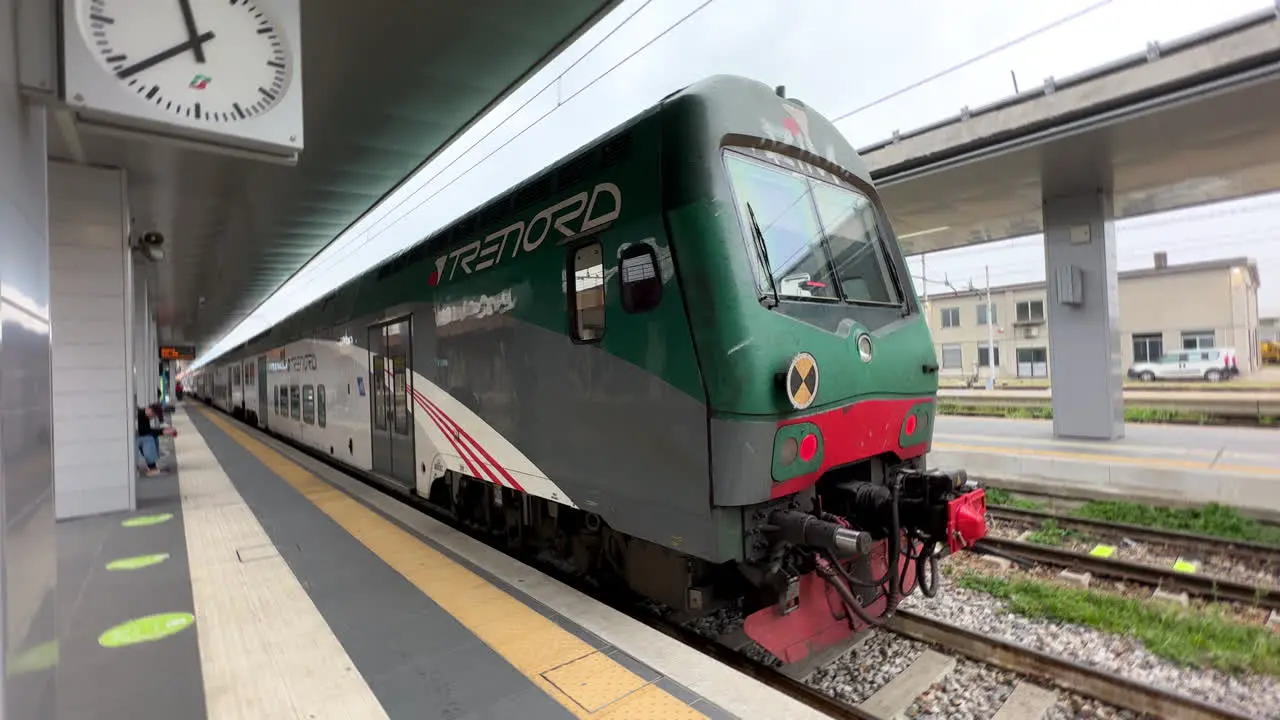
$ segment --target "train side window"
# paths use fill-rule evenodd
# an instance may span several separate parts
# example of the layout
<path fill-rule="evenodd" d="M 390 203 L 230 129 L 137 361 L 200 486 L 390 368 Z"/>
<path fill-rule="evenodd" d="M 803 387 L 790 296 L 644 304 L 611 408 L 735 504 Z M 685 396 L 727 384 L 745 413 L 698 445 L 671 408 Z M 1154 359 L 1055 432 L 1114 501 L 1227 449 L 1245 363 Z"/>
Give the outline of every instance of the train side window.
<path fill-rule="evenodd" d="M 570 292 L 571 330 L 573 338 L 580 342 L 598 342 L 603 338 L 605 327 L 605 292 L 603 254 L 600 243 L 594 242 L 577 248 L 573 251 L 570 267 Z"/>
<path fill-rule="evenodd" d="M 662 285 L 658 272 L 658 265 L 655 252 L 651 246 L 645 243 L 637 243 L 629 246 L 623 250 L 620 257 L 618 278 L 621 303 L 624 310 L 629 313 L 641 313 L 652 309 L 658 305 L 661 299 Z"/>
<path fill-rule="evenodd" d="M 326 410 L 326 393 L 324 384 L 316 386 L 316 407 L 317 423 L 320 428 L 325 428 L 327 423 Z"/>
<path fill-rule="evenodd" d="M 313 385 L 302 385 L 302 418 L 304 423 L 314 425 L 316 420 L 315 393 L 315 389 Z"/>
<path fill-rule="evenodd" d="M 291 385 L 289 394 L 290 396 L 289 404 L 290 408 L 290 417 L 295 420 L 301 420 L 301 399 L 300 390 L 298 385 Z"/>

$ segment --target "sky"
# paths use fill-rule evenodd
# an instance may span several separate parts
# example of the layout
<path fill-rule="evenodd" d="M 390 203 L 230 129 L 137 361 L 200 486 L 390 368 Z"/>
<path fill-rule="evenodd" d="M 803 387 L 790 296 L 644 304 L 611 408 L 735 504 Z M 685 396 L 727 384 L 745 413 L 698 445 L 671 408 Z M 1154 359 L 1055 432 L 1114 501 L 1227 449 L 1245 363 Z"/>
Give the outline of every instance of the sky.
<path fill-rule="evenodd" d="M 1052 77 L 1064 77 L 1143 50 L 1153 41 L 1165 42 L 1273 5 L 1274 0 L 1059 0 L 1048 4 L 1016 0 L 899 0 L 895 3 L 855 3 L 844 0 L 627 0 L 334 242 L 248 318 L 201 357 L 199 364 L 261 331 L 341 283 L 406 248 L 680 88 L 716 73 L 732 73 L 787 87 L 787 93 L 829 118 L 850 114 L 836 125 L 856 148 L 954 115 L 964 106 L 977 107 L 1012 94 L 1014 77 L 1024 90 Z M 1117 223 L 1120 270 L 1148 265 L 1155 250 L 1167 250 L 1171 263 L 1241 255 L 1258 258 L 1262 283 L 1259 302 L 1263 316 L 1280 312 L 1280 197 L 1267 197 Z M 928 255 L 925 261 L 930 292 L 942 290 L 941 280 L 982 283 L 983 266 L 990 265 L 993 285 L 1043 279 L 1043 252 L 1039 236 Z M 1078 16 L 996 53 L 991 50 L 1073 15 Z M 914 274 L 921 275 L 920 258 L 910 258 Z"/>

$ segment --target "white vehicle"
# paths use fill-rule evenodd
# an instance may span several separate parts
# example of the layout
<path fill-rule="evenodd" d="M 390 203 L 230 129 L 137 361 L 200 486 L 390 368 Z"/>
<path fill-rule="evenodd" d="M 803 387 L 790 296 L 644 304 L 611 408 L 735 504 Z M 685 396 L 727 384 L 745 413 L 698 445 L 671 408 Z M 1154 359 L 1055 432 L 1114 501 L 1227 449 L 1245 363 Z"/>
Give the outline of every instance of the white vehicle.
<path fill-rule="evenodd" d="M 1214 382 L 1228 379 L 1239 373 L 1234 348 L 1210 348 L 1194 350 L 1183 350 L 1167 353 L 1155 362 L 1136 362 L 1128 371 L 1129 377 L 1149 382 L 1159 380 L 1203 380 Z"/>

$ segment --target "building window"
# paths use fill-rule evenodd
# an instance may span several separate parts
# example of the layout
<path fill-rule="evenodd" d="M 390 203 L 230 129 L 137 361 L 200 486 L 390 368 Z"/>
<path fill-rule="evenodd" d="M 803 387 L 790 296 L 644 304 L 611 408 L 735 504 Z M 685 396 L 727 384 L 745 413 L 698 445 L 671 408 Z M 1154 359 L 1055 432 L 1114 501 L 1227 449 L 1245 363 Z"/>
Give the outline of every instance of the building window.
<path fill-rule="evenodd" d="M 946 328 L 951 328 L 960 327 L 960 309 L 957 307 L 941 308 L 941 327 Z"/>
<path fill-rule="evenodd" d="M 1182 349 L 1187 350 L 1199 350 L 1215 347 L 1215 332 L 1211 331 L 1182 331 Z"/>
<path fill-rule="evenodd" d="M 985 343 L 978 346 L 978 365 L 982 368 L 990 368 L 989 348 Z M 997 368 L 1000 366 L 1000 360 L 999 345 L 994 347 L 994 363 Z"/>
<path fill-rule="evenodd" d="M 1047 358 L 1047 348 L 1020 348 L 1016 350 L 1017 362 L 1017 377 L 1048 377 Z"/>
<path fill-rule="evenodd" d="M 1161 334 L 1134 334 L 1133 339 L 1133 354 L 1134 362 L 1158 362 L 1163 355 L 1163 338 Z"/>
<path fill-rule="evenodd" d="M 948 370 L 963 369 L 963 359 L 962 346 L 959 344 L 945 344 L 941 346 L 941 357 L 942 369 Z"/>
<path fill-rule="evenodd" d="M 985 327 L 988 323 L 988 308 L 990 311 L 991 319 L 990 324 L 998 324 L 998 315 L 997 306 L 993 303 L 989 305 L 985 302 L 977 306 L 977 324 Z"/>
<path fill-rule="evenodd" d="M 605 292 L 603 255 L 600 243 L 592 243 L 576 249 L 572 255 L 570 296 L 571 326 L 574 339 L 583 342 L 597 342 L 603 337 L 605 326 Z"/>
<path fill-rule="evenodd" d="M 1031 300 L 1020 302 L 1016 304 L 1016 318 L 1017 322 L 1042 322 L 1044 319 L 1044 304 L 1042 300 Z"/>

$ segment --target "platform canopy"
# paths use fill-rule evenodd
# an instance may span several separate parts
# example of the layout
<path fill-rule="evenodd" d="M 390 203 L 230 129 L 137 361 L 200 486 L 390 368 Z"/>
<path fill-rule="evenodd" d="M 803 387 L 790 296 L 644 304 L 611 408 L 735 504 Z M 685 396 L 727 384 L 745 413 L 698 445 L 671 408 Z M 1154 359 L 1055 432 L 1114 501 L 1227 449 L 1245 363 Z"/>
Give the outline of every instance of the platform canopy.
<path fill-rule="evenodd" d="M 49 157 L 126 168 L 134 232 L 156 230 L 166 235 L 165 259 L 153 265 L 160 344 L 208 346 L 225 334 L 354 221 L 615 6 L 618 0 L 469 0 L 465 2 L 407 2 L 401 0 L 305 0 L 302 33 L 306 147 L 296 168 L 69 130 L 65 123 L 51 123 Z"/>

